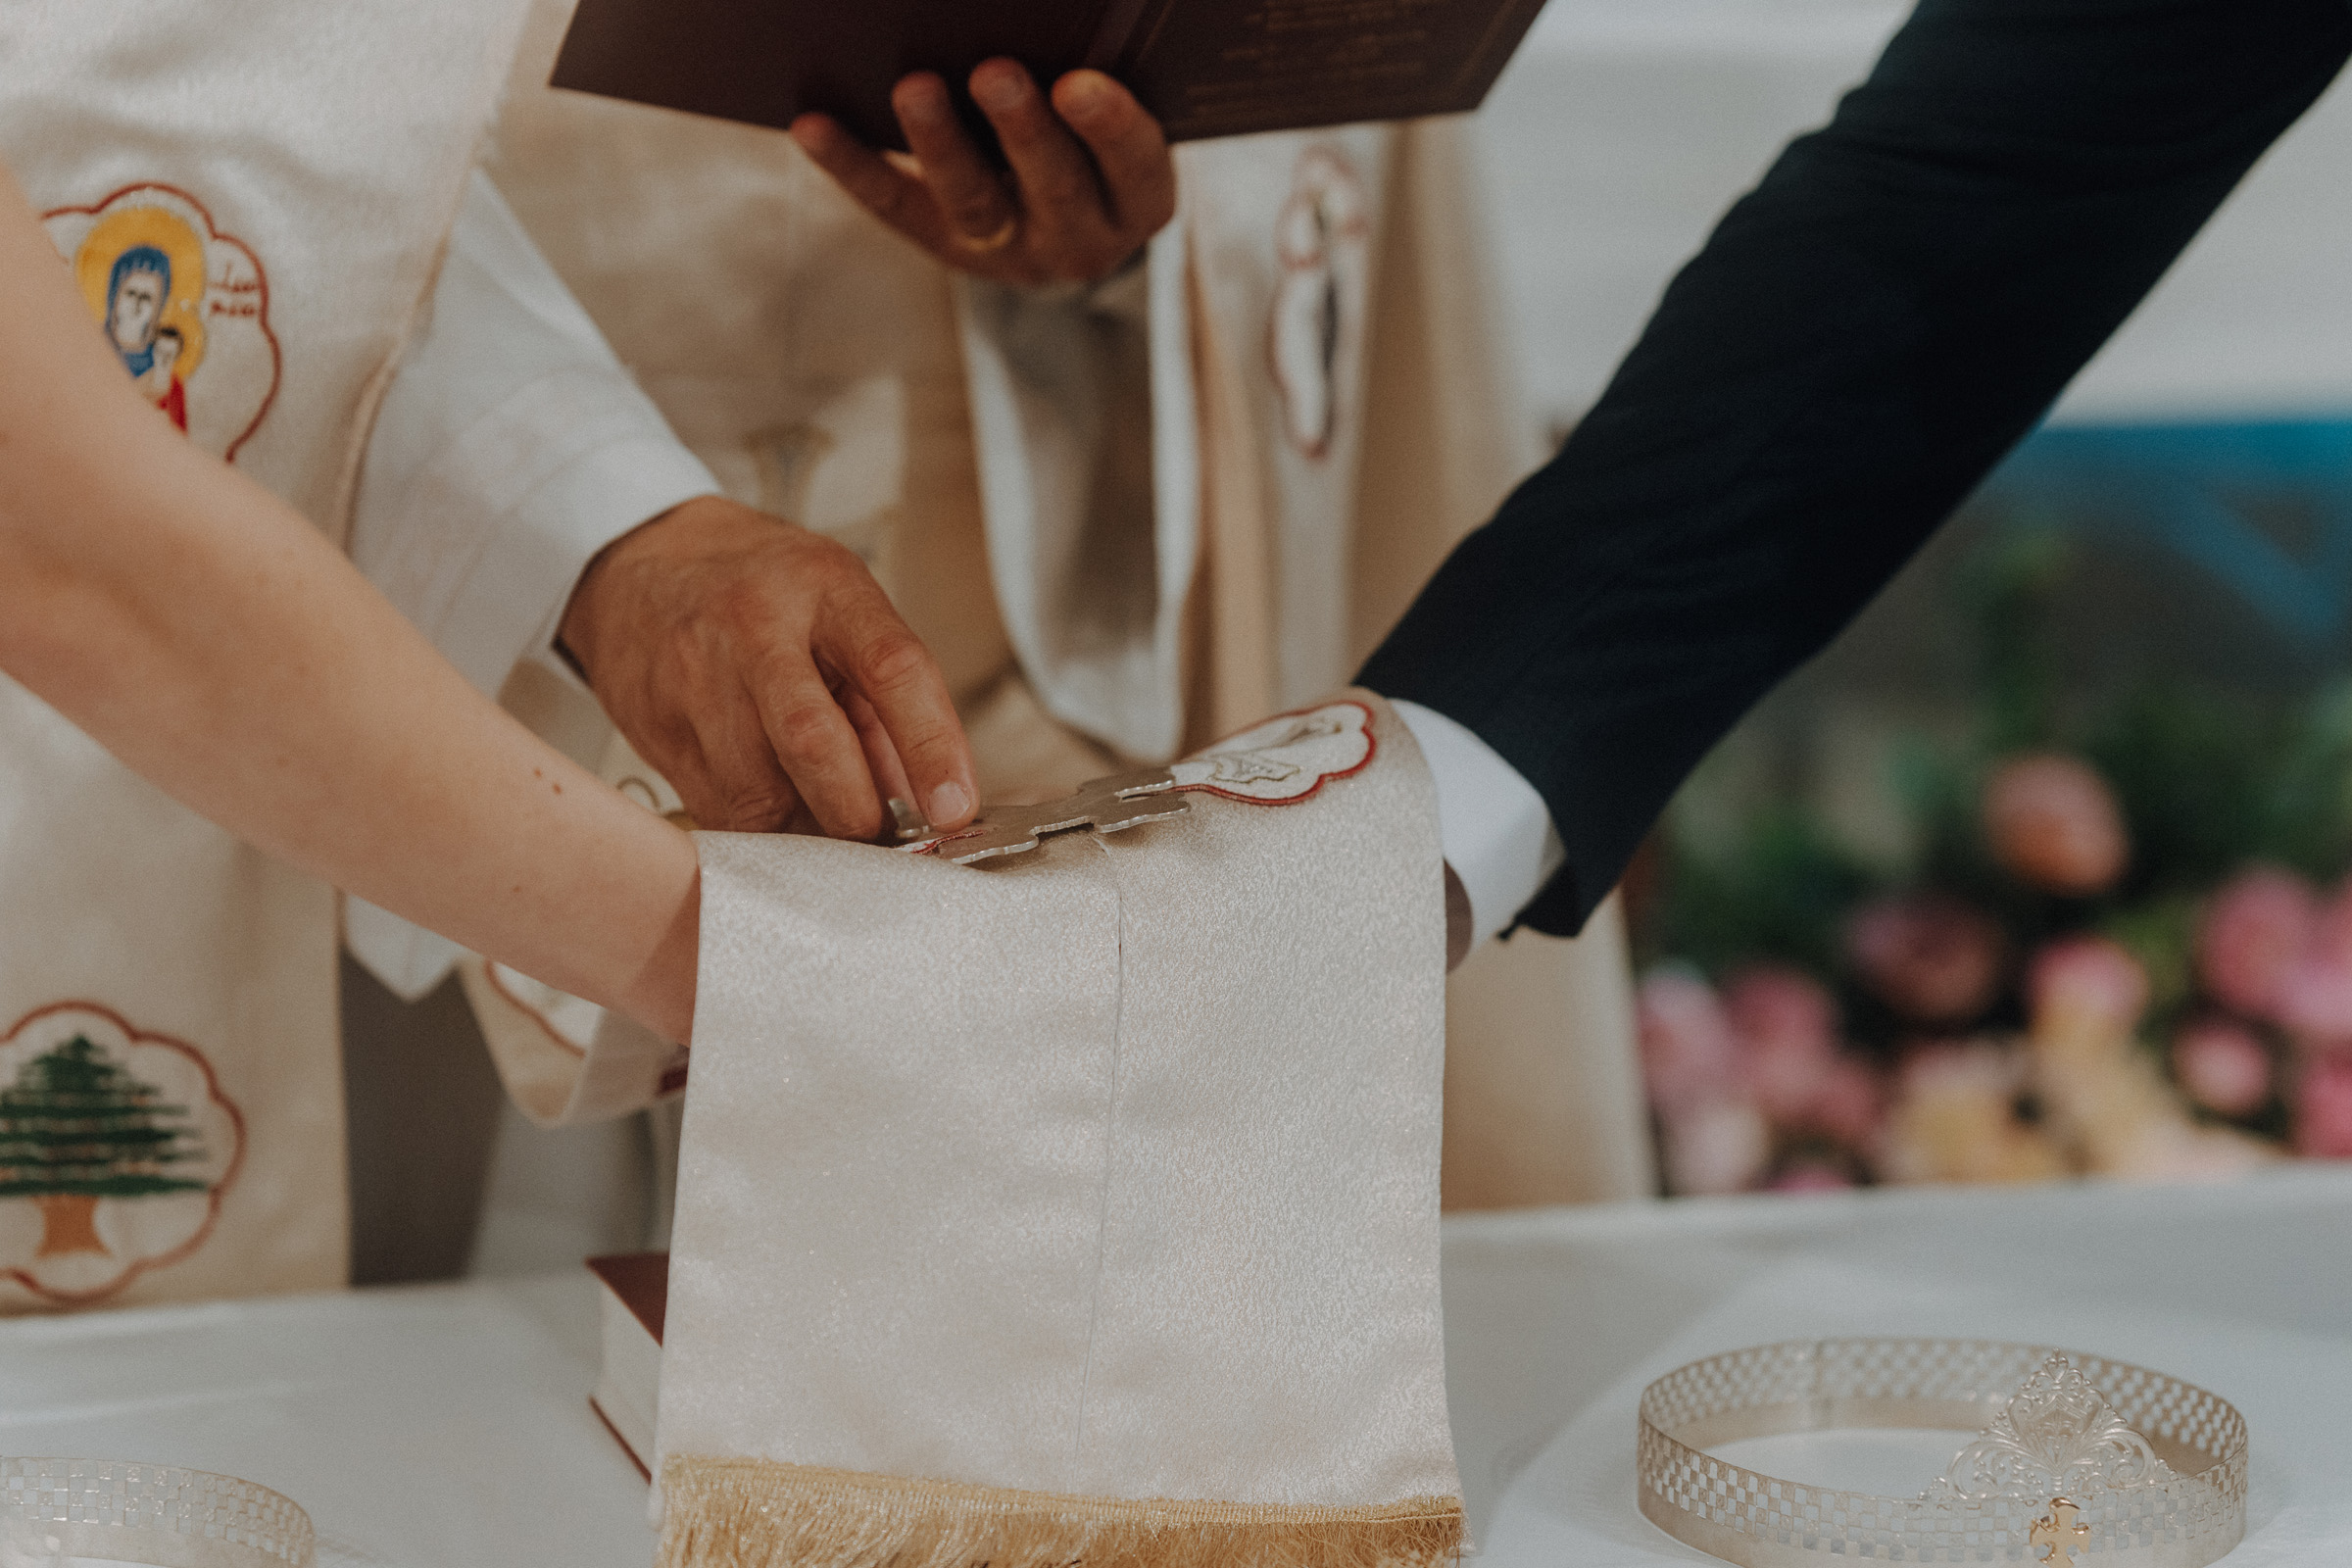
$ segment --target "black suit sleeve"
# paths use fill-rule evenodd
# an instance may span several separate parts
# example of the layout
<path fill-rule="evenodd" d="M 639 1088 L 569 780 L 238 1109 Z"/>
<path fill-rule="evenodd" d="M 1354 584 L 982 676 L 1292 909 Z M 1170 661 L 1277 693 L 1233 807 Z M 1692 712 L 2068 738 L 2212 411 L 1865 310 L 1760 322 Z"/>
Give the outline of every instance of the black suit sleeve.
<path fill-rule="evenodd" d="M 1578 930 L 1691 766 L 1769 687 L 1828 643 L 2033 423 L 2153 284 L 2261 153 L 2324 89 L 2352 50 L 2352 16 L 2343 0 L 1925 0 L 1826 128 L 1794 141 L 1672 283 L 1641 339 L 1563 449 L 1451 556 L 1359 676 L 1364 686 L 1445 711 L 1479 734 L 1543 793 L 1568 853 L 1562 871 L 1522 916 L 1543 931 Z"/>

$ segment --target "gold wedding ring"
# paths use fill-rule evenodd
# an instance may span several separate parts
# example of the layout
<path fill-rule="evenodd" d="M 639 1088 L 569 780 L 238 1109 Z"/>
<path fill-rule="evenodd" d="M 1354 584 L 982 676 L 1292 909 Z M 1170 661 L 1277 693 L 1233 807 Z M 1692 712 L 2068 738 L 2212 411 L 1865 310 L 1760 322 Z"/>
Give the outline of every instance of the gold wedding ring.
<path fill-rule="evenodd" d="M 1022 219 L 1016 214 L 1008 217 L 997 229 L 984 236 L 959 235 L 962 245 L 968 250 L 981 254 L 993 254 L 1009 246 L 1019 233 Z"/>

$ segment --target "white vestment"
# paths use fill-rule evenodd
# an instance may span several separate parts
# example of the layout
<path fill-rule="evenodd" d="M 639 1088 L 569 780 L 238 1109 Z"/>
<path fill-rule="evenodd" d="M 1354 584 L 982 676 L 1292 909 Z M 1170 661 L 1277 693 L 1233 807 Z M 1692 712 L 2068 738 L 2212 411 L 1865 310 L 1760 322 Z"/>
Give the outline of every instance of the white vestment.
<path fill-rule="evenodd" d="M 61 0 L 29 0 L 0 10 L 0 152 L 29 197 L 125 370 L 204 449 L 255 476 L 341 543 L 368 427 L 432 272 L 521 29 L 522 7 L 505 0 L 418 0 L 397 7 L 320 6 L 286 0 L 122 11 Z M 256 853 L 139 779 L 27 691 L 0 680 L 0 889 L 8 918 L 0 974 L 0 1311 L 338 1286 L 346 1275 L 343 1109 L 335 1016 L 334 892 Z"/>

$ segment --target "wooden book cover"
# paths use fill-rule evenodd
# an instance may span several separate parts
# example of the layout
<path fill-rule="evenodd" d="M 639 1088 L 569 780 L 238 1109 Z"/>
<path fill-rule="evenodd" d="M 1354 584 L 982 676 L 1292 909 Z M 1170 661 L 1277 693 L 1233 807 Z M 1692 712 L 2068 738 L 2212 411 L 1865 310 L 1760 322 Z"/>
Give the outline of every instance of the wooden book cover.
<path fill-rule="evenodd" d="M 975 65 L 1001 55 L 1020 60 L 1042 83 L 1079 67 L 1101 68 L 1127 84 L 1176 140 L 1469 111 L 1477 107 L 1541 9 L 1542 0 L 580 0 L 552 79 L 552 85 L 780 128 L 807 110 L 830 113 L 870 145 L 904 147 L 889 102 L 892 85 L 911 71 L 936 71 L 955 88 L 967 120 L 978 122 L 962 86 Z"/>

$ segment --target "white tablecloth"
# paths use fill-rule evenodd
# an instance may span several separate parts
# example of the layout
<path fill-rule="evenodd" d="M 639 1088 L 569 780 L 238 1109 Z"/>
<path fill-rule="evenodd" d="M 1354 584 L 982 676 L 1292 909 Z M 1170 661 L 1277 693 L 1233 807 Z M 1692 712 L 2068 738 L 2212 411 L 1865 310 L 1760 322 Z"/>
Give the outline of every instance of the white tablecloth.
<path fill-rule="evenodd" d="M 1907 0 L 1551 0 L 1482 112 L 1502 269 L 1526 375 L 1541 412 L 1557 424 L 1575 418 L 1595 398 L 1675 270 L 1698 248 L 1724 209 L 1767 168 L 1788 139 L 1826 121 L 1843 89 L 1861 77 L 1909 8 Z M 2340 81 L 2261 166 L 2061 404 L 2060 418 L 2078 420 L 2352 413 L 2352 82 Z"/>
<path fill-rule="evenodd" d="M 597 1349 L 594 1286 L 582 1274 L 0 1323 L 0 1453 L 110 1455 L 226 1471 L 280 1489 L 310 1508 L 330 1549 L 321 1561 L 421 1568 L 645 1568 L 652 1554 L 642 1482 L 585 1405 Z M 2352 1360 L 2352 1167 L 2300 1167 L 2227 1188 L 1928 1191 L 1628 1204 L 1449 1220 L 1446 1240 L 1448 1382 L 1472 1529 L 1488 1532 L 1506 1489 L 1567 1425 L 1639 1365 L 1730 1298 L 1791 1263 L 1865 1266 L 1929 1289 L 2016 1285 L 2030 1266 L 2034 1289 L 2068 1311 L 2208 1319 L 2216 1335 L 2284 1331 L 2334 1344 Z"/>

